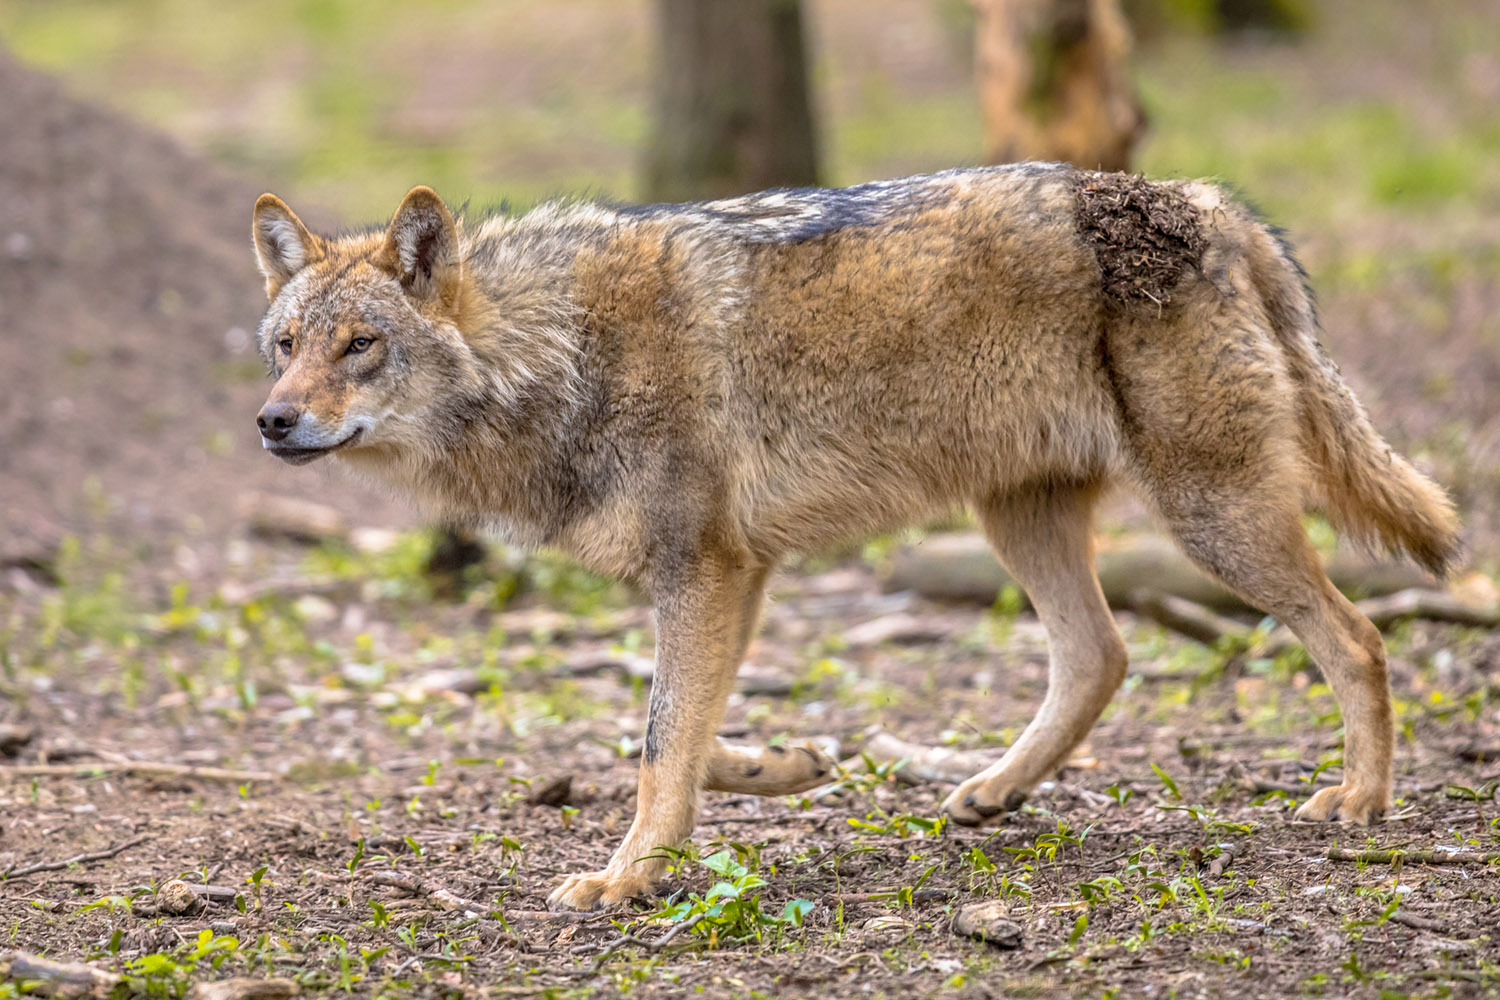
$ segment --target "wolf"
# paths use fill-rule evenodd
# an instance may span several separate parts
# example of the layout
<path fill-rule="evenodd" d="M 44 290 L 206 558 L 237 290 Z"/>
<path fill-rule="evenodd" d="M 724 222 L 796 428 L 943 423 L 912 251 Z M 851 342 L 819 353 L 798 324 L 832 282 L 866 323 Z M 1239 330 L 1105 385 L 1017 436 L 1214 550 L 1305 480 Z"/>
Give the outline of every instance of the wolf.
<path fill-rule="evenodd" d="M 691 835 L 702 789 L 775 796 L 827 782 L 832 763 L 813 748 L 735 748 L 715 740 L 735 673 L 756 627 L 768 574 L 784 555 L 910 524 L 967 505 L 1049 632 L 1050 683 L 1037 715 L 1000 760 L 956 787 L 941 807 L 954 822 L 976 825 L 1014 808 L 1087 734 L 1127 673 L 1127 653 L 1094 574 L 1092 514 L 1103 491 L 1117 483 L 1138 493 L 1190 559 L 1297 634 L 1336 692 L 1346 727 L 1344 779 L 1301 805 L 1301 818 L 1369 823 L 1381 817 L 1392 793 L 1393 720 L 1381 634 L 1326 578 L 1299 517 L 1317 508 L 1345 533 L 1405 555 L 1440 576 L 1460 554 L 1459 526 L 1447 495 L 1384 443 L 1320 346 L 1313 302 L 1288 245 L 1215 185 L 1024 164 L 944 172 L 841 189 L 778 190 L 705 203 L 635 207 L 564 199 L 517 216 L 457 217 L 431 188 L 413 188 L 385 227 L 329 239 L 314 234 L 273 194 L 253 208 L 253 242 L 270 301 L 258 338 L 275 383 L 257 421 L 266 451 L 294 465 L 329 456 L 412 497 L 436 518 L 500 527 L 522 543 L 557 547 L 597 572 L 637 582 L 655 606 L 656 660 L 633 824 L 604 870 L 570 875 L 549 897 L 555 907 L 588 908 L 646 894 L 665 872 L 661 851 Z"/>

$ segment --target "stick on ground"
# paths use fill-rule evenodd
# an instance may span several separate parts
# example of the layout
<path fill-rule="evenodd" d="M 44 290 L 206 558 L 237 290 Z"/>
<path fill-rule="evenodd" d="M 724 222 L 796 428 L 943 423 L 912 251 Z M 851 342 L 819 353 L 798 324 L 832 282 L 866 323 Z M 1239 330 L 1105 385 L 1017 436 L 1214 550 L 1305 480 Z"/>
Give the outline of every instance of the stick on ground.
<path fill-rule="evenodd" d="M 1334 861 L 1380 864 L 1394 864 L 1404 862 L 1431 864 L 1468 864 L 1487 865 L 1500 861 L 1500 852 L 1414 850 L 1365 850 L 1353 851 L 1335 847 L 1330 847 L 1325 857 Z"/>
<path fill-rule="evenodd" d="M 113 774 L 133 774 L 137 775 L 182 777 L 230 783 L 269 782 L 277 780 L 273 773 L 261 771 L 248 771 L 180 764 L 120 761 L 70 765 L 24 765 L 0 767 L 0 777 L 35 777 L 54 776 L 84 778 Z"/>
<path fill-rule="evenodd" d="M 12 868 L 0 874 L 0 879 L 18 878 L 39 872 L 61 870 L 77 864 L 112 858 L 126 850 L 147 840 L 149 835 L 142 835 L 103 851 L 84 853 L 62 861 L 38 863 L 24 868 Z"/>

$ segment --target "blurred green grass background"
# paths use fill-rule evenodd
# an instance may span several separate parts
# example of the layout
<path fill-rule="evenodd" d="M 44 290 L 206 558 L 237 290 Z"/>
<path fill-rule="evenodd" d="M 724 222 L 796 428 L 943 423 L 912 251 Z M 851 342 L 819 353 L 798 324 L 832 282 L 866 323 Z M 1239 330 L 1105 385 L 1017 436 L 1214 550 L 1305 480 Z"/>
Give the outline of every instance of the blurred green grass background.
<path fill-rule="evenodd" d="M 213 4 L 181 0 L 2 0 L 0 39 L 24 60 L 65 76 L 76 90 L 156 124 L 284 194 L 324 205 L 349 222 L 382 219 L 411 184 L 430 183 L 455 201 L 523 206 L 557 193 L 587 191 L 628 199 L 637 197 L 638 154 L 648 129 L 652 10 L 643 0 L 441 0 L 418 4 L 388 0 L 274 0 Z M 1301 39 L 1226 43 L 1187 29 L 1156 36 L 1137 50 L 1134 71 L 1151 123 L 1137 166 L 1153 176 L 1208 176 L 1227 180 L 1295 234 L 1312 233 L 1319 282 L 1376 282 L 1404 264 L 1452 269 L 1495 265 L 1490 224 L 1500 209 L 1500 11 L 1492 1 L 1413 5 L 1400 0 L 1325 0 Z M 970 78 L 967 5 L 960 0 L 807 0 L 826 182 L 840 184 L 979 161 L 980 129 Z"/>

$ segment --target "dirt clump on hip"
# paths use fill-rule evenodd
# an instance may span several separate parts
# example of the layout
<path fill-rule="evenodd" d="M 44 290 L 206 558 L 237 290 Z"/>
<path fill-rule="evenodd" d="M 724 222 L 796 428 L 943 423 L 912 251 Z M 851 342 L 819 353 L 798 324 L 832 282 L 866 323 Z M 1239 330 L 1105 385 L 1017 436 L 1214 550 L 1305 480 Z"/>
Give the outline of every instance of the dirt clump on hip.
<path fill-rule="evenodd" d="M 1076 218 L 1081 233 L 1098 260 L 1101 270 L 1103 289 L 1110 298 L 1126 305 L 1162 307 L 1170 303 L 1173 291 L 1185 270 L 1199 268 L 1206 243 L 1200 228 L 1198 210 L 1174 185 L 1151 182 L 1141 176 L 1120 173 L 1082 173 L 1077 184 Z"/>

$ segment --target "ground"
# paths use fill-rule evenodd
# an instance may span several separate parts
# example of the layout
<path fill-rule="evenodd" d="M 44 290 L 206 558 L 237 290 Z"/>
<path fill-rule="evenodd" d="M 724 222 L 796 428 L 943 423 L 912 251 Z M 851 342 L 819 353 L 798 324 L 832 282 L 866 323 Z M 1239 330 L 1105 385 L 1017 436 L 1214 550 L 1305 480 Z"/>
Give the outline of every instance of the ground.
<path fill-rule="evenodd" d="M 1388 634 L 1401 729 L 1394 814 L 1372 829 L 1295 823 L 1293 806 L 1339 773 L 1341 731 L 1331 694 L 1297 652 L 1273 658 L 1208 649 L 1120 613 L 1133 658 L 1126 689 L 1064 773 L 994 831 L 940 827 L 936 809 L 948 785 L 904 779 L 890 763 L 860 757 L 877 727 L 914 743 L 996 755 L 1021 731 L 1044 691 L 1045 649 L 1036 622 L 1004 594 L 994 608 L 945 606 L 883 587 L 894 539 L 788 566 L 725 726 L 732 739 L 836 742 L 848 772 L 829 788 L 784 800 L 705 795 L 705 822 L 660 896 L 628 911 L 578 917 L 546 913 L 544 897 L 566 873 L 602 866 L 631 817 L 653 629 L 637 594 L 498 546 L 459 582 L 423 574 L 433 537 L 399 504 L 320 468 L 289 470 L 258 454 L 252 420 L 266 387 L 249 339 L 263 301 L 248 246 L 249 204 L 273 186 L 318 225 L 384 214 L 417 181 L 482 201 L 588 187 L 628 194 L 643 120 L 646 8 L 591 0 L 528 6 L 382 4 L 377 18 L 335 2 L 210 6 L 0 2 L 0 37 L 24 59 L 67 75 L 66 88 L 0 56 L 0 374 L 0 776 L 0 945 L 129 973 L 134 991 L 159 997 L 225 975 L 289 976 L 308 990 L 390 995 L 1016 996 L 1489 995 L 1500 993 L 1500 869 L 1474 857 L 1500 851 L 1500 635 L 1415 622 Z M 1414 26 L 1385 0 L 1376 9 L 1331 2 L 1310 35 L 1295 44 L 1159 38 L 1139 60 L 1153 130 L 1141 164 L 1155 175 L 1215 174 L 1237 184 L 1293 232 L 1323 303 L 1327 344 L 1384 432 L 1453 491 L 1464 512 L 1475 587 L 1500 565 L 1500 146 L 1496 8 L 1474 0 Z M 972 160 L 979 149 L 955 4 L 829 0 L 812 5 L 831 181 L 849 182 Z M 344 516 L 311 545 L 250 530 L 264 494 L 316 498 Z M 996 946 L 954 933 L 959 908 L 995 900 L 1015 925 Z M 176 879 L 232 890 L 184 916 L 168 913 Z M 232 769 L 242 774 L 132 772 L 140 762 Z M 1376 862 L 1335 860 L 1329 848 L 1407 852 Z M 740 903 L 708 912 L 718 882 Z M 1106 530 L 1140 520 L 1120 505 Z"/>
<path fill-rule="evenodd" d="M 863 560 L 783 576 L 725 728 L 732 738 L 836 740 L 849 773 L 832 786 L 785 800 L 709 795 L 694 846 L 655 901 L 597 916 L 546 913 L 545 895 L 566 873 L 602 866 L 629 820 L 646 689 L 629 671 L 649 650 L 649 621 L 624 595 L 546 563 L 516 579 L 494 564 L 486 575 L 521 587 L 500 611 L 494 586 L 479 582 L 461 603 L 434 602 L 409 569 L 426 544 L 418 534 L 379 558 L 265 544 L 242 573 L 197 605 L 181 593 L 148 618 L 120 614 L 120 594 L 83 581 L 18 600 L 27 613 L 5 638 L 13 711 L 39 734 L 17 757 L 83 764 L 80 777 L 13 778 L 0 787 L 0 871 L 136 842 L 115 857 L 0 881 L 6 945 L 136 970 L 146 990 L 232 974 L 293 976 L 309 988 L 406 995 L 464 994 L 798 996 L 1228 995 L 1484 995 L 1500 988 L 1500 865 L 1446 863 L 1445 852 L 1500 854 L 1500 738 L 1495 695 L 1500 636 L 1413 624 L 1391 635 L 1401 730 L 1396 805 L 1390 820 L 1371 829 L 1295 822 L 1292 807 L 1338 772 L 1339 730 L 1331 694 L 1295 655 L 1272 661 L 1225 657 L 1122 616 L 1135 667 L 1125 691 L 1064 773 L 994 831 L 942 827 L 936 815 L 944 784 L 908 784 L 858 753 L 874 728 L 916 741 L 998 753 L 1032 711 L 1045 685 L 1044 639 L 1029 615 L 941 606 L 883 591 Z M 619 939 L 658 940 L 700 909 L 726 849 L 753 873 L 737 913 L 704 920 L 660 950 Z M 956 935 L 950 924 L 963 903 L 998 899 L 1023 933 L 1007 950 Z M 228 887 L 237 897 L 184 917 L 158 914 L 156 892 L 171 878 Z M 138 758 L 271 772 L 259 780 L 130 775 L 121 766 Z M 1358 863 L 1329 860 L 1329 847 L 1438 853 L 1429 861 Z M 204 957 L 201 932 L 232 941 Z M 80 552 L 79 565 L 128 557 Z M 149 953 L 170 954 L 171 964 L 141 965 Z M 776 923 L 791 903 L 801 922 Z"/>

